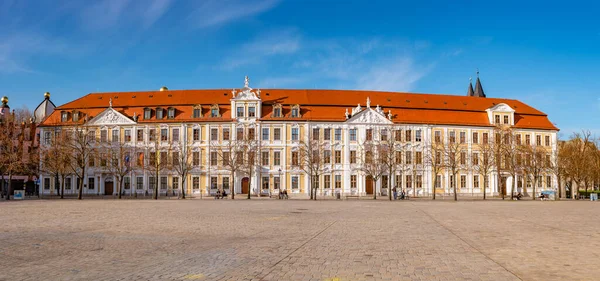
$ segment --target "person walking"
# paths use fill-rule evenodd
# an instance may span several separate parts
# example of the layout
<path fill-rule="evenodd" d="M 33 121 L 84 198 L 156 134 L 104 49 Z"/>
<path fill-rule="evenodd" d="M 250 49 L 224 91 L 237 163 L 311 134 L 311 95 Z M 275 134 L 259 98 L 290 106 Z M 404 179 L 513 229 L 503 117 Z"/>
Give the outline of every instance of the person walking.
<path fill-rule="evenodd" d="M 393 199 L 396 200 L 397 200 L 397 189 L 396 185 L 393 189 Z"/>

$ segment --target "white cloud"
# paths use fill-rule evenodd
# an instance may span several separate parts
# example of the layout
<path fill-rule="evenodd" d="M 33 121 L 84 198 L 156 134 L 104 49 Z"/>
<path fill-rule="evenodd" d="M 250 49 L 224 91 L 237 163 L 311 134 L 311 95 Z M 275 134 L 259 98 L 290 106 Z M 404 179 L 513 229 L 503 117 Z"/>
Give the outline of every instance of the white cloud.
<path fill-rule="evenodd" d="M 241 19 L 259 14 L 269 10 L 276 6 L 280 0 L 260 0 L 256 1 L 246 0 L 204 0 L 202 4 L 194 10 L 188 18 L 193 25 L 198 28 L 203 28 L 221 25 L 232 21 Z"/>
<path fill-rule="evenodd" d="M 293 76 L 295 77 L 270 77 L 260 80 L 257 84 L 257 88 L 281 88 L 290 87 L 296 85 L 297 85 L 306 81 L 304 77 Z"/>
<path fill-rule="evenodd" d="M 392 91 L 410 91 L 414 88 L 414 84 L 424 76 L 431 70 L 432 65 L 426 66 L 416 66 L 413 59 L 410 57 L 397 57 L 386 62 L 374 63 L 370 69 L 358 77 L 358 81 L 357 88 L 369 90 Z"/>
<path fill-rule="evenodd" d="M 166 13 L 174 0 L 151 0 L 143 1 L 121 0 L 102 0 L 92 5 L 81 7 L 81 11 L 77 11 L 83 24 L 90 29 L 99 30 L 118 28 L 123 24 L 128 23 L 142 26 L 144 28 L 148 28 L 151 26 Z"/>

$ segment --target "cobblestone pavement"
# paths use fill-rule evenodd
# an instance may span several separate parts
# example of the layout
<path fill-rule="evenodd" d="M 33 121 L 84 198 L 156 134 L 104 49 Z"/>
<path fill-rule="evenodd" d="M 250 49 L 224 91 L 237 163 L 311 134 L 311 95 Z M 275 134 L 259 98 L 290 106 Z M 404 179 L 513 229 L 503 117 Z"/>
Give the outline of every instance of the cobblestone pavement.
<path fill-rule="evenodd" d="M 565 280 L 598 280 L 600 273 L 600 224 L 597 218 L 600 204 L 593 202 L 544 202 L 472 201 L 466 202 L 398 201 L 394 202 L 363 200 L 350 201 L 266 200 L 82 200 L 36 200 L 19 202 L 0 202 L 0 280 Z"/>

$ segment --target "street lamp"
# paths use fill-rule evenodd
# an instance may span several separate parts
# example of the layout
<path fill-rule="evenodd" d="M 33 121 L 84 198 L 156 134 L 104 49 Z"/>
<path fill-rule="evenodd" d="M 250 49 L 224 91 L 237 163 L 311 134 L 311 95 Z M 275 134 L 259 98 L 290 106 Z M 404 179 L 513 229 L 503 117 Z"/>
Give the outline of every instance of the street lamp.
<path fill-rule="evenodd" d="M 280 167 L 278 170 L 279 175 L 278 192 L 279 199 L 281 199 L 282 190 L 281 189 L 281 177 L 282 171 Z"/>

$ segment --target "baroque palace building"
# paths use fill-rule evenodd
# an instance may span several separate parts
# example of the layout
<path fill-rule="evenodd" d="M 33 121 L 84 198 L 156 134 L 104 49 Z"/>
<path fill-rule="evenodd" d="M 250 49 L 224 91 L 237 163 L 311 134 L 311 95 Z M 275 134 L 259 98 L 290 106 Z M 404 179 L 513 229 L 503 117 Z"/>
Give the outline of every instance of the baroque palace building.
<path fill-rule="evenodd" d="M 298 154 L 302 140 L 317 139 L 323 142 L 324 155 L 328 158 L 318 179 L 319 195 L 332 195 L 338 192 L 348 195 L 386 194 L 389 182 L 412 195 L 429 195 L 433 190 L 434 176 L 427 155 L 432 144 L 458 142 L 468 156 L 462 160 L 455 181 L 449 169 L 444 169 L 437 175 L 436 192 L 452 193 L 454 181 L 460 194 L 481 193 L 485 183 L 488 194 L 495 195 L 510 189 L 511 184 L 519 189 L 532 184 L 519 175 L 515 182 L 509 172 L 493 170 L 487 177 L 473 168 L 479 145 L 491 142 L 498 127 L 510 128 L 521 142 L 541 147 L 551 156 L 557 151 L 557 129 L 544 113 L 517 100 L 486 97 L 478 77 L 474 89 L 471 83 L 466 96 L 368 91 L 341 90 L 252 89 L 247 78 L 242 89 L 186 90 L 170 90 L 164 87 L 157 91 L 92 93 L 58 107 L 40 124 L 41 145 L 48 145 L 57 131 L 75 127 L 84 127 L 98 140 L 96 144 L 120 142 L 131 151 L 131 170 L 124 178 L 124 194 L 151 194 L 158 183 L 160 194 L 175 194 L 181 186 L 181 178 L 172 170 L 161 171 L 158 179 L 146 166 L 157 153 L 162 158 L 189 148 L 193 166 L 184 184 L 186 194 L 196 196 L 213 194 L 220 189 L 231 190 L 231 182 L 235 193 L 272 194 L 285 189 L 291 194 L 309 194 L 309 177 L 299 166 Z M 384 173 L 377 181 L 358 169 L 361 145 L 367 139 L 393 139 L 403 146 L 398 162 L 405 167 L 391 175 Z M 250 175 L 238 171 L 231 180 L 231 172 L 225 168 L 216 148 L 245 134 L 253 135 L 260 144 L 256 150 L 261 159 Z M 116 178 L 105 167 L 105 155 L 90 159 L 84 182 L 84 194 L 116 194 Z M 40 191 L 44 194 L 56 194 L 55 178 L 41 173 Z M 539 189 L 553 189 L 556 185 L 556 177 L 546 170 L 538 182 Z M 77 193 L 79 179 L 72 175 L 66 178 L 66 193 Z M 385 133 L 393 127 L 393 136 Z"/>

